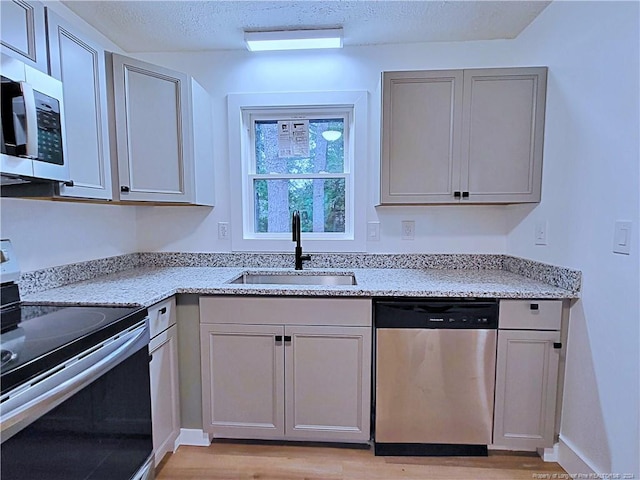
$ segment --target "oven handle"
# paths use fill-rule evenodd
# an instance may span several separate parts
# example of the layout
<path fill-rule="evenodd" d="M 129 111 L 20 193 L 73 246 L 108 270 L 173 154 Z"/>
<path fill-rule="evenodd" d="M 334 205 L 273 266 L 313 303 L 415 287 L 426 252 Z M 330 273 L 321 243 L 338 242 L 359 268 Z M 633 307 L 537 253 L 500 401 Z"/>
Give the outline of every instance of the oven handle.
<path fill-rule="evenodd" d="M 149 333 L 145 321 L 126 333 L 115 336 L 105 342 L 98 348 L 88 353 L 84 352 L 64 364 L 64 368 L 58 367 L 52 373 L 48 372 L 34 379 L 25 387 L 18 387 L 15 392 L 10 392 L 8 399 L 1 403 L 2 409 L 0 420 L 0 433 L 4 442 L 36 420 L 47 413 L 82 389 L 96 379 L 123 361 L 149 342 Z"/>

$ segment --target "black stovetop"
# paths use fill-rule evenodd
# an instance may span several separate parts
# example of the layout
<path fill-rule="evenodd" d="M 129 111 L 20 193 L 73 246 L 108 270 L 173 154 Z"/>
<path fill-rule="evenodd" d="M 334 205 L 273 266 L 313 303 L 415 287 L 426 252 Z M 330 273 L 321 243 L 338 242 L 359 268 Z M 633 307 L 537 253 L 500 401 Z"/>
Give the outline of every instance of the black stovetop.
<path fill-rule="evenodd" d="M 0 323 L 3 331 L 0 335 L 1 364 L 0 369 L 0 385 L 2 394 L 79 354 L 137 323 L 146 317 L 148 311 L 142 307 L 39 305 L 19 303 L 2 309 L 0 313 Z"/>

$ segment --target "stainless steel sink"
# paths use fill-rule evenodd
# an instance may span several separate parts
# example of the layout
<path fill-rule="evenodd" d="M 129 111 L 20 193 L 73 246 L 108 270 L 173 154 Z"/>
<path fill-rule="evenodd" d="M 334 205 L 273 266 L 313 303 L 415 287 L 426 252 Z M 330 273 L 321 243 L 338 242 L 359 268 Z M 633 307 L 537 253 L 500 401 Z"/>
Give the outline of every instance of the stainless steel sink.
<path fill-rule="evenodd" d="M 244 274 L 228 283 L 234 284 L 270 284 L 293 285 L 356 285 L 356 280 L 354 275 L 316 274 L 306 274 L 298 275 L 282 273 L 276 273 L 272 274 Z"/>

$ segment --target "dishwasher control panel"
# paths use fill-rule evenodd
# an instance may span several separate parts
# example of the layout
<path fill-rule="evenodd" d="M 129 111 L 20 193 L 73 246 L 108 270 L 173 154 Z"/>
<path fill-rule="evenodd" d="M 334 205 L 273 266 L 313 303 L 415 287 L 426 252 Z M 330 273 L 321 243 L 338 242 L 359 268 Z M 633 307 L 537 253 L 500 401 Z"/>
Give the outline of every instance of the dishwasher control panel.
<path fill-rule="evenodd" d="M 385 300 L 381 299 L 374 301 L 374 323 L 377 328 L 418 328 L 453 329 L 496 329 L 498 324 L 498 301 L 493 299 L 470 300 L 464 299 L 403 299 Z"/>

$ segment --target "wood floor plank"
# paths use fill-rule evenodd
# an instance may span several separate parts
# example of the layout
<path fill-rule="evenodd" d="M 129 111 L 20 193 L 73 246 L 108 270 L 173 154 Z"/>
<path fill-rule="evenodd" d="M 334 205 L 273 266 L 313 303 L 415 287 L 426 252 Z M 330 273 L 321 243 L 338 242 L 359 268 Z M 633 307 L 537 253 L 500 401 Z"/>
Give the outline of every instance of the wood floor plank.
<path fill-rule="evenodd" d="M 365 480 L 454 480 L 477 479 L 531 480 L 535 473 L 567 473 L 556 463 L 543 462 L 539 457 L 526 454 L 493 452 L 487 457 L 376 457 L 371 450 L 295 445 L 226 443 L 215 443 L 208 447 L 197 447 L 181 446 L 174 454 L 162 461 L 156 473 L 157 480 Z"/>

